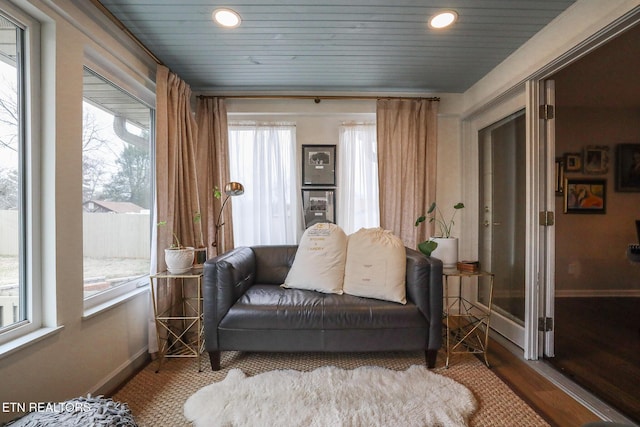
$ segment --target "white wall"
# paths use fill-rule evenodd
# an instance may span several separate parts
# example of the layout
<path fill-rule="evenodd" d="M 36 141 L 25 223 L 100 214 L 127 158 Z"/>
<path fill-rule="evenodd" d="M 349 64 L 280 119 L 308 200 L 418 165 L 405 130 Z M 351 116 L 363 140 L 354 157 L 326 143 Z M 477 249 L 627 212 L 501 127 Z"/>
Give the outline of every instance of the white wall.
<path fill-rule="evenodd" d="M 103 63 L 125 71 L 123 79 L 151 89 L 154 85 L 149 76 L 155 76 L 155 66 L 141 50 L 112 38 L 105 30 L 113 26 L 106 22 L 92 22 L 72 5 L 72 1 L 56 2 L 45 0 L 11 0 L 12 4 L 19 7 L 42 23 L 42 88 L 35 98 L 40 101 L 43 114 L 39 122 L 38 144 L 42 151 L 41 181 L 40 185 L 42 216 L 40 237 L 42 248 L 42 275 L 33 280 L 43 288 L 44 325 L 50 327 L 62 326 L 61 331 L 0 357 L 0 402 L 53 402 L 90 393 L 103 392 L 124 379 L 133 371 L 132 362 L 145 360 L 147 341 L 148 293 L 144 293 L 97 315 L 83 320 L 82 227 L 82 72 L 86 53 L 91 53 Z M 0 422 L 14 418 L 16 414 L 0 412 Z M 79 2 L 85 7 L 91 2 Z M 0 10 L 8 3 L 1 2 Z"/>

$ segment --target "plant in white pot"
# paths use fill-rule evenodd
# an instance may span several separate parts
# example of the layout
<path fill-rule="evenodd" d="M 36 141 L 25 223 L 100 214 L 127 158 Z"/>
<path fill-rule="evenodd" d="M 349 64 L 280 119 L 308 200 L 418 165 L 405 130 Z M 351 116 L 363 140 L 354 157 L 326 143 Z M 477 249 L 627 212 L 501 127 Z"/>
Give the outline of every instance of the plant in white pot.
<path fill-rule="evenodd" d="M 458 210 L 464 208 L 464 204 L 461 201 L 453 206 L 454 210 L 449 220 L 446 220 L 442 212 L 437 206 L 433 201 L 426 215 L 422 215 L 416 221 L 415 226 L 418 226 L 429 218 L 429 222 L 435 222 L 440 230 L 438 235 L 418 244 L 418 249 L 427 256 L 431 256 L 443 260 L 443 266 L 449 268 L 456 266 L 458 258 L 458 239 L 451 236 L 455 216 Z"/>
<path fill-rule="evenodd" d="M 181 274 L 189 271 L 192 267 L 194 260 L 194 247 L 184 247 L 180 242 L 175 232 L 172 232 L 174 241 L 171 244 L 169 248 L 165 248 L 165 262 L 169 273 L 176 274 Z M 166 221 L 160 221 L 157 226 L 166 225 Z"/>

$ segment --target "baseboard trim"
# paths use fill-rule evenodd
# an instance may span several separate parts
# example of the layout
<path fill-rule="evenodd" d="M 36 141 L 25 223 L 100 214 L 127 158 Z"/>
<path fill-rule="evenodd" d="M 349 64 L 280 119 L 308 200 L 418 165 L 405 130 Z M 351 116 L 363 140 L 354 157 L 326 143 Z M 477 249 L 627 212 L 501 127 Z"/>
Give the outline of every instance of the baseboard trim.
<path fill-rule="evenodd" d="M 640 297 L 640 289 L 622 289 L 624 290 L 616 289 L 610 290 L 555 290 L 555 298 L 578 297 Z"/>
<path fill-rule="evenodd" d="M 146 346 L 137 353 L 113 371 L 94 386 L 89 392 L 93 396 L 104 395 L 108 396 L 113 394 L 117 390 L 136 373 L 149 363 L 151 358 L 148 352 L 148 347 Z"/>

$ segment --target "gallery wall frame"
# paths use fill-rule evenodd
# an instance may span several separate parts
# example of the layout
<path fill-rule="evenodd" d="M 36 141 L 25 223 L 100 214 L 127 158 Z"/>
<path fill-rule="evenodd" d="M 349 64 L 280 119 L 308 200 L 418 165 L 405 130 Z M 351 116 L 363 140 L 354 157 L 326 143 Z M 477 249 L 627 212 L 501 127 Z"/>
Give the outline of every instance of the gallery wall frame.
<path fill-rule="evenodd" d="M 578 172 L 582 170 L 582 153 L 566 153 L 564 156 L 564 166 L 566 172 Z"/>
<path fill-rule="evenodd" d="M 302 186 L 336 186 L 336 145 L 302 145 Z"/>
<path fill-rule="evenodd" d="M 302 190 L 302 201 L 304 217 L 304 225 L 305 229 L 310 227 L 317 223 L 335 223 L 336 218 L 335 203 L 335 189 L 329 188 L 306 188 Z"/>
<path fill-rule="evenodd" d="M 603 179 L 573 178 L 566 178 L 564 188 L 564 213 L 571 214 L 606 214 L 606 195 L 607 181 Z"/>
<path fill-rule="evenodd" d="M 556 158 L 555 163 L 555 194 L 558 196 L 562 196 L 564 189 L 565 180 L 564 173 L 564 158 Z"/>
<path fill-rule="evenodd" d="M 597 146 L 591 145 L 586 147 L 585 146 L 583 160 L 584 160 L 583 171 L 585 174 L 598 175 L 602 175 L 607 173 L 609 169 L 609 146 Z"/>
<path fill-rule="evenodd" d="M 640 144 L 618 144 L 616 147 L 616 160 L 615 183 L 615 190 L 621 192 L 640 192 Z"/>

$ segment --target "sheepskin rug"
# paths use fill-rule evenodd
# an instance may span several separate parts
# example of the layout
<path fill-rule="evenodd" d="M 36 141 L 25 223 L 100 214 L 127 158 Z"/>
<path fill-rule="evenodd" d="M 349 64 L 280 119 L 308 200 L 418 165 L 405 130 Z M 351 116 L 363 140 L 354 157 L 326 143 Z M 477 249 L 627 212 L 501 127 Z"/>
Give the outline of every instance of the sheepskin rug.
<path fill-rule="evenodd" d="M 241 370 L 231 369 L 224 380 L 204 387 L 191 396 L 184 405 L 184 416 L 197 427 L 222 426 L 319 426 L 368 426 L 466 426 L 469 419 L 477 407 L 476 399 L 467 388 L 448 378 L 429 371 L 426 367 L 414 365 L 405 371 L 396 371 L 378 367 L 361 367 L 350 371 L 334 367 L 323 367 L 310 372 L 287 370 L 270 371 L 248 378 Z"/>

